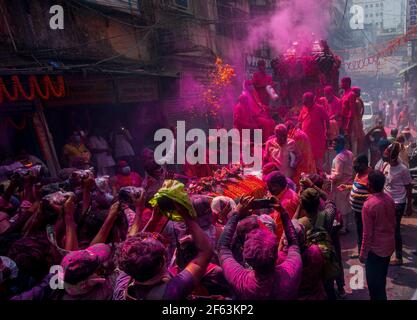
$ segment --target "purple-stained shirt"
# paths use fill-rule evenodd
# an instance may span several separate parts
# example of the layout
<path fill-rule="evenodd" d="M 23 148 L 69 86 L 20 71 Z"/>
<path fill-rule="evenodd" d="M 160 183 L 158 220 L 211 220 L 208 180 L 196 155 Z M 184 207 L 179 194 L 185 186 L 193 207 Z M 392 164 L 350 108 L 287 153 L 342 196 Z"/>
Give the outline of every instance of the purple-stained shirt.
<path fill-rule="evenodd" d="M 381 257 L 387 257 L 391 256 L 395 248 L 395 228 L 396 224 L 395 211 L 395 203 L 391 196 L 384 192 L 372 194 L 364 204 L 362 212 L 363 228 L 363 237 L 361 251 L 361 257 L 366 259 L 370 251 Z"/>
<path fill-rule="evenodd" d="M 297 299 L 297 295 L 302 276 L 302 262 L 299 247 L 290 245 L 286 259 L 280 264 L 276 264 L 274 272 L 267 274 L 258 274 L 253 270 L 247 269 L 237 262 L 232 253 L 231 249 L 226 245 L 220 245 L 219 252 L 220 263 L 225 277 L 227 281 L 235 293 L 238 299 L 245 300 L 293 300 Z M 238 220 L 235 214 L 229 221 L 225 228 L 226 237 L 230 237 L 235 231 Z"/>
<path fill-rule="evenodd" d="M 327 296 L 324 287 L 323 281 L 323 277 L 324 257 L 320 249 L 317 245 L 312 245 L 303 251 L 301 255 L 303 264 L 301 284 L 300 284 L 298 292 L 298 300 L 326 300 Z M 279 252 L 279 262 L 283 261 L 287 258 L 287 254 L 286 250 Z"/>

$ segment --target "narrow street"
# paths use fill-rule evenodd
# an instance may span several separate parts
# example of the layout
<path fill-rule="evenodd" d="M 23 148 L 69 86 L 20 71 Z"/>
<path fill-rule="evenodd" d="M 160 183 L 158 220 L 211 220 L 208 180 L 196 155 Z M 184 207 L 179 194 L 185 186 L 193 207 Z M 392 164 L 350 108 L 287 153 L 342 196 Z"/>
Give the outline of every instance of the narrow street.
<path fill-rule="evenodd" d="M 388 300 L 407 300 L 416 299 L 417 283 L 417 255 L 411 253 L 417 249 L 417 216 L 415 211 L 412 217 L 404 217 L 402 221 L 403 248 L 404 252 L 404 265 L 400 267 L 396 266 L 390 266 L 387 281 L 387 290 Z M 351 229 L 351 232 L 345 235 L 341 235 L 343 261 L 344 259 L 345 280 L 346 284 L 345 289 L 348 294 L 346 299 L 351 300 L 369 300 L 368 292 L 365 280 L 365 288 L 360 290 L 351 290 L 349 283 L 352 276 L 349 272 L 350 266 L 360 264 L 358 259 L 350 259 L 350 256 L 356 253 L 356 231 Z"/>

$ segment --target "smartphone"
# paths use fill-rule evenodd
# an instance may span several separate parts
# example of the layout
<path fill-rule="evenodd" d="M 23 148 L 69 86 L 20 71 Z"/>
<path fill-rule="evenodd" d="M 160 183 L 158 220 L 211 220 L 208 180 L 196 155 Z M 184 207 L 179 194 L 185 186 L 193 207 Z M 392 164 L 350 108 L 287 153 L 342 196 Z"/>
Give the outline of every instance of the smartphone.
<path fill-rule="evenodd" d="M 273 203 L 274 205 L 274 200 L 271 198 L 267 199 L 257 199 L 253 200 L 251 205 L 251 209 L 255 210 L 260 209 L 270 208 Z"/>

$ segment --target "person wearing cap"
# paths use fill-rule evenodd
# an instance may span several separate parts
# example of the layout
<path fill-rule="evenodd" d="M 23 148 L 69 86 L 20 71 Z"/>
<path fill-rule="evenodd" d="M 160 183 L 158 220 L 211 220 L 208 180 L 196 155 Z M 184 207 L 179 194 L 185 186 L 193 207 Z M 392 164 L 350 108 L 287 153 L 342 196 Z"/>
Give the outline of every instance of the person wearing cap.
<path fill-rule="evenodd" d="M 399 158 L 401 147 L 398 142 L 394 142 L 384 151 L 384 161 L 378 164 L 375 169 L 380 171 L 386 176 L 385 190 L 393 199 L 395 203 L 396 220 L 395 241 L 395 254 L 396 258 L 392 260 L 391 265 L 399 266 L 403 264 L 403 260 L 401 228 L 401 221 L 404 214 L 408 216 L 412 215 L 412 178 L 409 169 L 404 164 L 400 163 Z"/>
<path fill-rule="evenodd" d="M 280 212 L 281 218 L 288 243 L 288 254 L 285 260 L 280 264 L 277 263 L 278 253 L 278 239 L 272 232 L 265 228 L 255 228 L 246 235 L 243 247 L 243 257 L 245 261 L 251 268 L 246 268 L 239 263 L 235 258 L 232 251 L 232 239 L 235 233 L 239 221 L 251 214 L 250 208 L 253 198 L 249 197 L 243 197 L 227 224 L 218 242 L 218 257 L 226 279 L 239 299 L 246 300 L 287 300 L 296 299 L 302 275 L 302 262 L 296 233 L 287 212 L 278 204 L 274 205 L 275 209 Z"/>
<path fill-rule="evenodd" d="M 385 178 L 384 173 L 377 171 L 371 171 L 368 176 L 369 188 L 371 195 L 364 204 L 362 212 L 363 226 L 363 238 L 360 253 L 360 262 L 365 263 L 367 284 L 371 300 L 387 300 L 386 289 L 386 280 L 390 259 L 395 249 L 396 215 L 396 206 L 391 196 L 384 192 Z"/>
<path fill-rule="evenodd" d="M 113 191 L 115 194 L 123 187 L 132 186 L 136 187 L 140 187 L 142 184 L 142 177 L 136 172 L 132 171 L 127 161 L 121 159 L 118 163 L 116 171 L 116 175 L 113 179 Z"/>
<path fill-rule="evenodd" d="M 65 292 L 59 300 L 111 300 L 115 281 L 115 276 L 106 274 L 106 267 L 110 262 L 112 255 L 112 249 L 107 245 L 102 243 L 93 245 L 83 250 L 72 251 L 65 256 L 60 264 L 63 269 L 63 274 L 61 279 L 64 283 Z"/>

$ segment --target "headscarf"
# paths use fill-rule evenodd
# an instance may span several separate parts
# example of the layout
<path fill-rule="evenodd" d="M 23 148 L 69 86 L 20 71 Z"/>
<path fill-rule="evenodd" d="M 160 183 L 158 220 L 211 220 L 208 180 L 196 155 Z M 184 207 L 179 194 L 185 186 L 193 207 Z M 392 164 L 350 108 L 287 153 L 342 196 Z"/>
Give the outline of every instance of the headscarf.
<path fill-rule="evenodd" d="M 213 226 L 213 216 L 212 214 L 210 200 L 211 200 L 208 196 L 200 195 L 193 195 L 191 198 L 192 204 L 196 212 L 197 216 L 197 222 L 199 225 L 203 230 L 207 229 L 212 226 Z"/>
<path fill-rule="evenodd" d="M 215 215 L 220 213 L 222 209 L 222 205 L 226 205 L 229 204 L 232 212 L 233 211 L 236 209 L 236 204 L 233 199 L 229 198 L 231 197 L 222 196 L 218 196 L 213 199 L 211 205 L 211 209 Z"/>
<path fill-rule="evenodd" d="M 186 208 L 189 214 L 192 218 L 196 218 L 197 214 L 193 206 L 189 197 L 184 188 L 184 184 L 178 181 L 174 180 L 166 180 L 158 191 L 149 202 L 154 208 L 158 203 L 158 201 L 165 197 L 170 199 Z M 170 212 L 162 212 L 174 221 L 182 221 L 182 217 L 175 211 Z"/>

